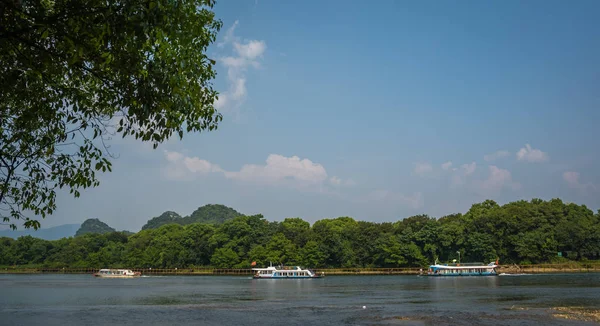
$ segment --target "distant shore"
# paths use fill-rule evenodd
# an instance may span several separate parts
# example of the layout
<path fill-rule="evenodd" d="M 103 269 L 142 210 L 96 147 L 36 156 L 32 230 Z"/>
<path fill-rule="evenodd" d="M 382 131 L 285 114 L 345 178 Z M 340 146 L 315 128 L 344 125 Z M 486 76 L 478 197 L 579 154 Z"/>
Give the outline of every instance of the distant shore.
<path fill-rule="evenodd" d="M 577 273 L 600 272 L 600 264 L 539 264 L 537 265 L 502 265 L 497 268 L 498 274 L 532 274 L 555 273 Z M 216 275 L 241 276 L 252 276 L 252 270 L 248 268 L 244 269 L 231 269 L 209 268 L 181 268 L 165 269 L 155 268 L 131 269 L 131 270 L 140 272 L 144 275 L 187 275 L 191 276 L 195 275 L 200 276 Z M 416 268 L 318 268 L 312 269 L 318 273 L 324 272 L 326 276 L 357 275 L 418 275 L 422 272 L 426 272 L 426 269 Z M 94 268 L 51 268 L 1 267 L 0 274 L 91 274 L 99 270 Z"/>

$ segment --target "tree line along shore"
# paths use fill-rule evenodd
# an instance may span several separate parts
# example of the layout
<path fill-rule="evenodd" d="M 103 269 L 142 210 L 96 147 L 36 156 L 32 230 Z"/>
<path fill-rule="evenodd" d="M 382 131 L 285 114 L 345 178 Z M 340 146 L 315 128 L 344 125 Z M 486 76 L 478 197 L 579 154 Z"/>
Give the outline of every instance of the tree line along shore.
<path fill-rule="evenodd" d="M 490 200 L 475 204 L 465 214 L 453 214 L 437 218 L 424 215 L 416 215 L 393 222 L 366 222 L 347 217 L 318 220 L 313 225 L 299 218 L 287 218 L 282 221 L 268 221 L 261 215 L 244 215 L 224 205 L 208 205 L 201 207 L 189 216 L 182 217 L 171 211 L 151 219 L 138 233 L 120 232 L 91 225 L 100 221 L 87 223 L 87 227 L 98 232 L 78 231 L 76 236 L 51 241 L 25 236 L 14 239 L 5 237 L 0 239 L 0 272 L 47 270 L 67 270 L 109 268 L 153 269 L 157 274 L 159 270 L 209 270 L 249 270 L 253 261 L 258 266 L 272 264 L 298 265 L 321 270 L 327 270 L 330 275 L 343 274 L 392 271 L 411 273 L 434 262 L 449 262 L 459 258 L 462 262 L 489 262 L 499 259 L 502 268 L 519 272 L 568 271 L 597 271 L 600 254 L 600 211 L 595 213 L 584 205 L 565 203 L 559 199 L 547 200 L 534 199 L 529 201 L 517 201 L 502 205 Z"/>

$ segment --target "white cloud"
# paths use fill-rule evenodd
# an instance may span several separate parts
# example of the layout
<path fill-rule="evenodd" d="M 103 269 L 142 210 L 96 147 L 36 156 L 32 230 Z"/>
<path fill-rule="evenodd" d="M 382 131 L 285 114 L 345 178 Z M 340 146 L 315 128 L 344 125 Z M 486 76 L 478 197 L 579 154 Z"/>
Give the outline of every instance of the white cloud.
<path fill-rule="evenodd" d="M 492 165 L 493 166 L 489 166 L 489 175 L 487 179 L 482 182 L 479 186 L 481 190 L 485 192 L 489 191 L 496 192 L 502 190 L 500 189 L 508 188 L 513 190 L 517 190 L 521 188 L 520 184 L 512 180 L 512 175 L 508 170 L 502 169 Z"/>
<path fill-rule="evenodd" d="M 577 172 L 572 171 L 568 171 L 563 173 L 563 178 L 570 188 L 586 191 L 591 190 L 597 190 L 596 186 L 590 183 L 584 184 L 580 182 L 580 174 Z"/>
<path fill-rule="evenodd" d="M 223 57 L 219 60 L 227 67 L 232 68 L 240 68 L 244 67 L 247 63 L 247 62 L 244 58 L 240 57 L 233 57 L 229 56 L 227 57 Z"/>
<path fill-rule="evenodd" d="M 453 162 L 449 161 L 448 162 L 441 164 L 442 169 L 447 171 L 448 170 L 452 167 L 452 163 Z"/>
<path fill-rule="evenodd" d="M 547 161 L 549 159 L 548 154 L 538 149 L 534 149 L 529 145 L 531 144 L 526 144 L 525 147 L 520 149 L 516 154 L 518 160 L 520 161 L 524 161 L 532 163 L 541 162 Z"/>
<path fill-rule="evenodd" d="M 190 158 L 186 156 L 183 160 L 185 167 L 190 171 L 194 173 L 200 173 L 205 174 L 215 172 L 223 172 L 223 170 L 217 165 L 211 163 L 205 160 L 200 159 L 196 157 Z"/>
<path fill-rule="evenodd" d="M 233 43 L 234 47 L 240 58 L 245 58 L 248 60 L 253 60 L 259 57 L 263 54 L 266 49 L 266 43 L 263 41 L 251 40 L 244 44 L 236 42 Z"/>
<path fill-rule="evenodd" d="M 252 181 L 260 183 L 279 184 L 283 184 L 296 183 L 302 186 L 318 184 L 322 184 L 327 178 L 327 174 L 325 169 L 321 164 L 315 163 L 308 159 L 301 159 L 297 156 L 287 157 L 276 154 L 270 154 L 267 159 L 265 165 L 245 164 L 240 171 L 234 172 L 224 172 L 227 178 L 245 181 Z"/>
<path fill-rule="evenodd" d="M 390 202 L 394 204 L 400 204 L 403 206 L 408 206 L 414 209 L 418 209 L 424 207 L 424 200 L 423 196 L 421 192 L 416 192 L 411 195 L 405 195 L 401 193 L 384 190 L 377 190 L 370 193 L 367 197 L 368 201 L 383 201 Z"/>
<path fill-rule="evenodd" d="M 233 51 L 233 55 L 221 57 L 217 60 L 227 68 L 228 89 L 220 93 L 218 99 L 215 103 L 215 108 L 225 113 L 230 113 L 239 114 L 239 109 L 245 100 L 247 95 L 246 79 L 247 68 L 252 67 L 256 68 L 260 67 L 258 60 L 262 57 L 267 47 L 266 43 L 261 40 L 253 40 L 241 41 L 235 34 L 235 30 L 240 22 L 236 21 L 226 32 L 222 42 L 217 44 L 220 49 L 231 44 Z"/>
<path fill-rule="evenodd" d="M 287 157 L 276 154 L 269 155 L 264 165 L 250 164 L 243 165 L 239 171 L 227 171 L 223 169 L 218 165 L 196 157 L 188 157 L 178 152 L 172 152 L 164 150 L 165 157 L 169 164 L 165 167 L 166 177 L 173 179 L 190 179 L 198 175 L 204 175 L 212 173 L 221 173 L 225 178 L 245 182 L 250 182 L 258 184 L 280 185 L 307 190 L 312 189 L 322 191 L 324 186 L 331 185 L 338 187 L 341 186 L 351 186 L 356 183 L 350 179 L 345 180 L 336 176 L 328 177 L 327 173 L 323 165 L 313 162 L 308 159 L 302 159 L 297 156 Z"/>
<path fill-rule="evenodd" d="M 469 164 L 463 164 L 461 167 L 465 176 L 467 176 L 473 173 L 476 169 L 476 162 L 473 162 Z"/>
<path fill-rule="evenodd" d="M 494 161 L 498 159 L 510 156 L 510 152 L 505 150 L 500 150 L 492 154 L 484 155 L 484 160 L 489 162 Z"/>
<path fill-rule="evenodd" d="M 181 161 L 184 157 L 181 153 L 176 152 L 172 152 L 165 150 L 164 152 L 167 160 L 170 162 L 177 162 Z"/>
<path fill-rule="evenodd" d="M 431 164 L 429 163 L 415 163 L 415 165 L 414 172 L 419 175 L 423 175 L 429 173 L 427 172 L 431 172 L 433 168 Z"/>

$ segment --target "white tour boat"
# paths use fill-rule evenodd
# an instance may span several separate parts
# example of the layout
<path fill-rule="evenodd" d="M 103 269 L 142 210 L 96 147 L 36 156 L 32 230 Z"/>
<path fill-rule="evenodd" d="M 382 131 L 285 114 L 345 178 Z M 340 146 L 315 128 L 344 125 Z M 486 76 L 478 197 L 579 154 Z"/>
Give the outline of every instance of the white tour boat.
<path fill-rule="evenodd" d="M 293 268 L 286 268 L 270 266 L 266 268 L 252 268 L 253 272 L 253 278 L 258 279 L 294 279 L 315 278 L 319 278 L 324 277 L 324 273 L 318 274 L 308 269 L 303 269 L 297 265 Z"/>
<path fill-rule="evenodd" d="M 134 272 L 128 269 L 100 269 L 97 273 L 93 274 L 95 277 L 110 278 L 129 278 L 142 276 L 140 272 Z"/>
<path fill-rule="evenodd" d="M 430 265 L 426 275 L 431 276 L 497 276 L 498 274 L 496 269 L 499 265 L 497 260 L 496 262 L 492 262 L 486 265 L 482 263 L 443 264 L 438 264 L 437 261 L 434 265 Z"/>

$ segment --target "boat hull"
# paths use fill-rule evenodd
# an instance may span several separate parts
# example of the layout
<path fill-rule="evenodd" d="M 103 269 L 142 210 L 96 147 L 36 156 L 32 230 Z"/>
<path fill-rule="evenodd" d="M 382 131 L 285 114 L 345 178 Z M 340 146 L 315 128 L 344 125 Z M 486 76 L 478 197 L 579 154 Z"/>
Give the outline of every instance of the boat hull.
<path fill-rule="evenodd" d="M 141 272 L 135 272 L 131 270 L 127 269 L 102 269 L 97 272 L 93 274 L 93 276 L 101 278 L 130 278 L 139 277 L 141 276 Z"/>
<path fill-rule="evenodd" d="M 424 274 L 424 276 L 437 277 L 451 277 L 470 276 L 498 276 L 498 274 L 496 273 L 456 273 L 454 274 Z"/>

